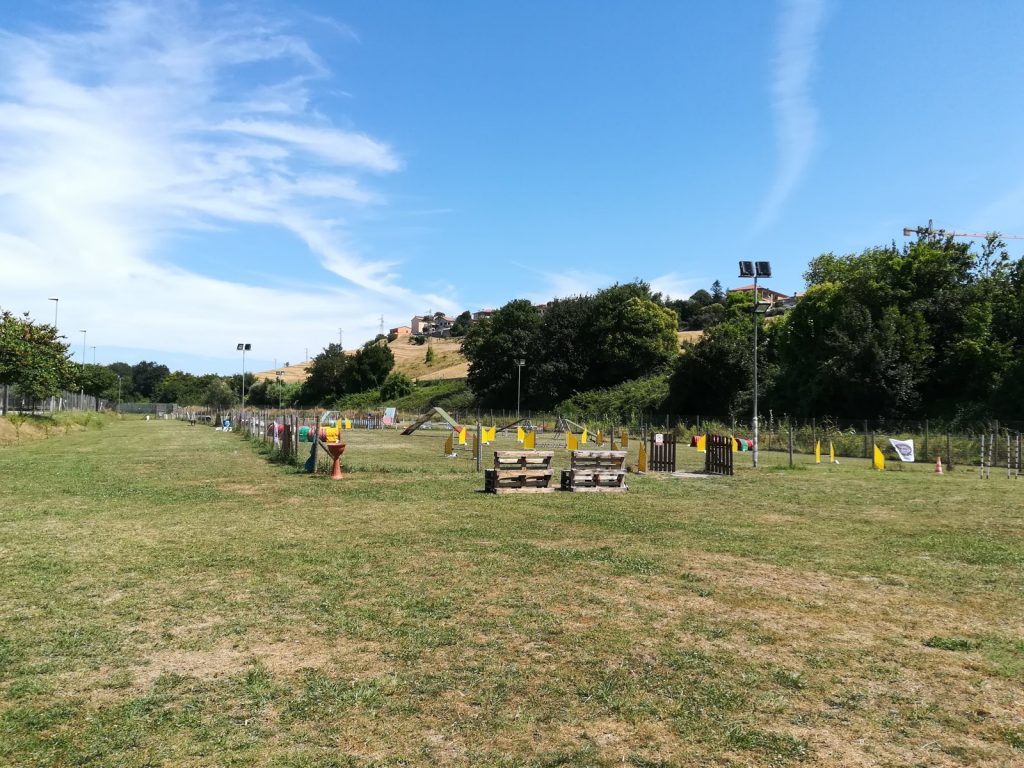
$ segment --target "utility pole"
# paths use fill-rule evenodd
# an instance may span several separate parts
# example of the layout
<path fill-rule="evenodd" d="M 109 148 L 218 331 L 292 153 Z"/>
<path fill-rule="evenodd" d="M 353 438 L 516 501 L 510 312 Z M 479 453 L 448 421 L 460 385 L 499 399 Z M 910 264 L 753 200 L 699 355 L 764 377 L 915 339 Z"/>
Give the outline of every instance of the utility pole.
<path fill-rule="evenodd" d="M 343 330 L 340 326 L 339 329 L 339 349 L 340 347 L 343 351 Z"/>
<path fill-rule="evenodd" d="M 903 234 L 906 238 L 915 235 L 922 237 L 938 237 L 942 238 L 949 237 L 959 237 L 986 238 L 992 235 L 997 235 L 1001 239 L 1024 240 L 1024 236 L 1010 235 L 1003 235 L 996 233 L 978 233 L 949 231 L 942 229 L 935 229 L 933 225 L 933 220 L 929 219 L 927 227 L 904 227 Z"/>

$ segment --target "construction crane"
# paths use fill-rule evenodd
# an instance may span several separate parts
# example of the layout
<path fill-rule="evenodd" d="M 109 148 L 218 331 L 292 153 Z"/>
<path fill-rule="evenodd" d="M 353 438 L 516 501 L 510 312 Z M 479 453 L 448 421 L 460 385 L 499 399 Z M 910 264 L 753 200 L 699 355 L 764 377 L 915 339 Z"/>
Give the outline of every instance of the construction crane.
<path fill-rule="evenodd" d="M 914 235 L 923 236 L 952 237 L 987 238 L 992 234 L 999 234 L 997 233 L 976 233 L 947 231 L 942 229 L 935 229 L 933 226 L 933 220 L 929 219 L 928 227 L 904 228 L 902 234 L 906 237 Z M 1001 239 L 1024 240 L 1024 236 L 1008 235 L 997 235 Z"/>

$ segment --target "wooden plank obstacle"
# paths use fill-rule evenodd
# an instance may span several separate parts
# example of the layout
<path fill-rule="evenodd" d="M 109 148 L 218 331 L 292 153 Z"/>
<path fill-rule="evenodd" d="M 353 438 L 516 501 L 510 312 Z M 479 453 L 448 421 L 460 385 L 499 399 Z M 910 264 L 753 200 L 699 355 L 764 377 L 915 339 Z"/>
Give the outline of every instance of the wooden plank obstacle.
<path fill-rule="evenodd" d="M 494 468 L 485 470 L 485 492 L 498 494 L 515 493 L 546 493 L 555 490 L 551 487 L 553 451 L 494 451 Z"/>
<path fill-rule="evenodd" d="M 561 472 L 561 490 L 581 492 L 590 491 L 624 492 L 628 489 L 625 483 L 627 451 L 600 451 L 576 450 L 571 452 L 571 468 Z"/>
<path fill-rule="evenodd" d="M 647 470 L 653 472 L 676 472 L 676 436 L 671 433 L 660 434 L 662 439 L 659 444 L 656 434 L 651 434 L 649 438 L 648 465 Z"/>
<path fill-rule="evenodd" d="M 731 436 L 716 435 L 708 434 L 706 438 L 705 449 L 705 474 L 733 476 L 733 454 L 734 442 Z"/>

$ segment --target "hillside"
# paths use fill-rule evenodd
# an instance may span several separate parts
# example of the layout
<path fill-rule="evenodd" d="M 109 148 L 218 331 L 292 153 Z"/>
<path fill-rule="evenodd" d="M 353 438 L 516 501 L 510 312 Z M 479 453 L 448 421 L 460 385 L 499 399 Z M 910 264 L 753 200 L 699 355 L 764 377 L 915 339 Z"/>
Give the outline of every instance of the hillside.
<path fill-rule="evenodd" d="M 416 379 L 432 380 L 439 379 L 466 378 L 469 363 L 460 353 L 460 339 L 432 339 L 431 344 L 435 357 L 434 361 L 430 366 L 425 362 L 427 345 L 418 345 L 411 343 L 408 336 L 403 336 L 388 344 L 395 358 L 395 370 Z M 305 381 L 307 375 L 306 369 L 313 361 L 305 361 L 277 369 L 283 372 L 282 379 L 288 383 Z M 254 373 L 257 379 L 276 379 L 276 373 L 274 369 Z"/>
<path fill-rule="evenodd" d="M 431 344 L 435 357 L 434 362 L 429 366 L 425 361 L 427 346 L 412 344 L 409 336 L 402 336 L 388 344 L 395 358 L 395 370 L 403 373 L 414 379 L 427 380 L 452 379 L 467 378 L 469 364 L 460 351 L 461 340 L 457 339 L 432 339 Z M 307 375 L 306 370 L 312 361 L 306 361 L 278 369 L 283 371 L 282 379 L 288 383 L 304 381 Z M 680 345 L 685 341 L 698 341 L 703 331 L 680 331 L 678 334 Z M 255 373 L 257 379 L 275 379 L 275 370 L 268 370 Z"/>

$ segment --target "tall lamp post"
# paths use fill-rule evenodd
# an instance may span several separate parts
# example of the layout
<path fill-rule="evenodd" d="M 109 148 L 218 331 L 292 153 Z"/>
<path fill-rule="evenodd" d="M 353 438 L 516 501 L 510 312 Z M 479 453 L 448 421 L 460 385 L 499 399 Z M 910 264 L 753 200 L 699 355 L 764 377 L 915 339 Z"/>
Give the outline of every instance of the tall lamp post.
<path fill-rule="evenodd" d="M 526 363 L 525 359 L 514 359 L 515 364 L 517 367 L 517 400 L 516 421 L 518 422 L 520 418 L 521 383 L 521 374 L 522 368 Z"/>
<path fill-rule="evenodd" d="M 758 403 L 758 328 L 759 320 L 758 315 L 763 314 L 770 307 L 770 302 L 761 302 L 756 281 L 760 277 L 771 277 L 771 266 L 769 261 L 739 261 L 739 277 L 754 277 L 753 338 L 753 416 L 752 421 L 753 443 L 753 467 L 757 468 L 759 457 L 759 426 Z"/>
<path fill-rule="evenodd" d="M 251 350 L 251 343 L 238 343 L 236 347 L 237 350 L 242 352 L 242 368 L 241 391 L 241 406 L 244 411 L 245 389 L 245 352 Z"/>
<path fill-rule="evenodd" d="M 82 374 L 82 378 L 80 394 L 79 408 L 84 409 L 84 388 L 86 349 L 87 329 L 80 329 L 80 331 L 83 335 L 83 348 L 81 370 Z"/>
<path fill-rule="evenodd" d="M 57 324 L 59 297 L 48 297 L 48 300 L 55 302 L 54 315 L 54 334 L 55 342 L 58 337 Z M 55 395 L 51 399 L 51 412 L 55 410 L 57 404 Z"/>

